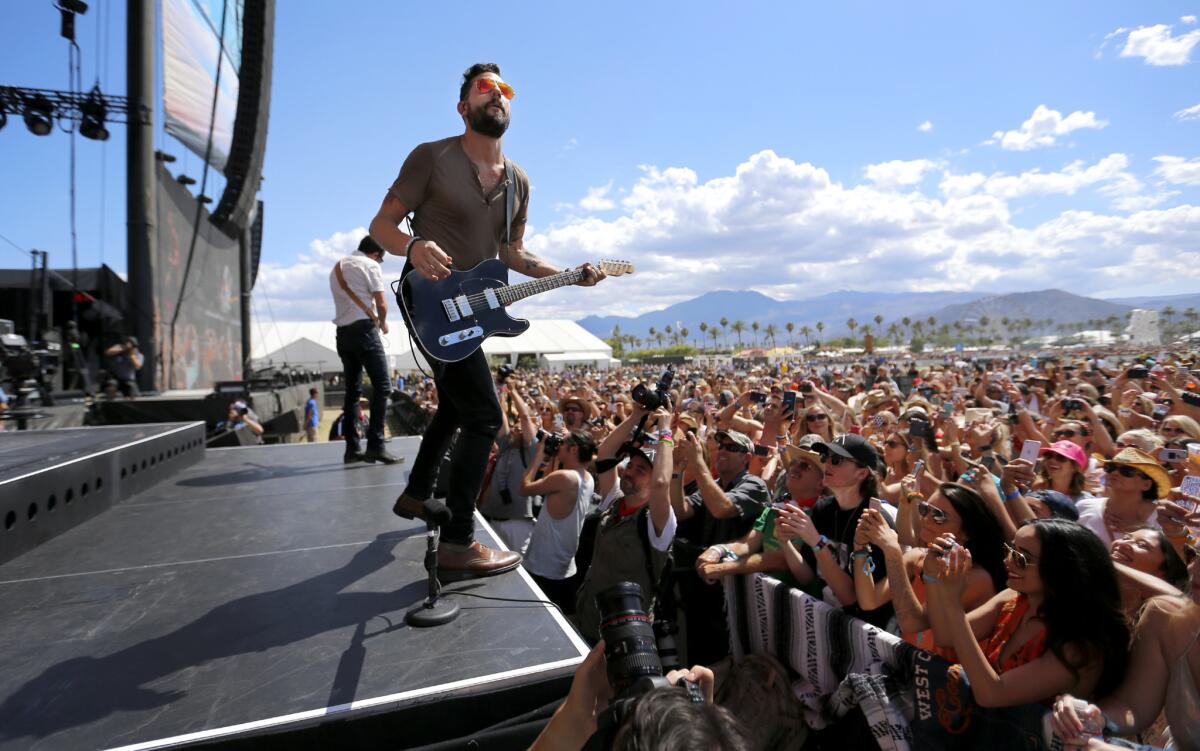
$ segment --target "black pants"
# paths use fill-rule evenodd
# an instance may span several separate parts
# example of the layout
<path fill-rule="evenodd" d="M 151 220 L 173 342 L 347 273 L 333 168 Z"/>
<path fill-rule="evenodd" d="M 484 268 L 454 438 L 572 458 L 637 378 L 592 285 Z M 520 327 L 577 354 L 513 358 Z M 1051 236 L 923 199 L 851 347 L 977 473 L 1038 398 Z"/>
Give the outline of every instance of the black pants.
<path fill-rule="evenodd" d="M 343 426 L 347 453 L 356 453 L 361 450 L 356 417 L 358 403 L 362 390 L 362 372 L 365 367 L 372 384 L 372 393 L 370 401 L 370 419 L 366 437 L 368 450 L 381 450 L 383 446 L 385 413 L 390 387 L 390 381 L 386 358 L 378 330 L 372 321 L 364 319 L 345 326 L 339 326 L 336 331 L 336 346 L 343 365 L 343 376 L 345 384 L 344 419 Z"/>
<path fill-rule="evenodd" d="M 455 431 L 462 430 L 455 444 L 451 464 L 454 470 L 447 482 L 447 504 L 453 514 L 452 523 L 442 529 L 442 539 L 450 543 L 469 544 L 474 538 L 473 511 L 481 489 L 489 454 L 501 424 L 501 410 L 486 356 L 481 348 L 460 362 L 445 363 L 428 358 L 438 393 L 438 409 L 426 431 L 409 477 L 406 493 L 419 500 L 427 499 L 433 491 L 442 458 Z"/>

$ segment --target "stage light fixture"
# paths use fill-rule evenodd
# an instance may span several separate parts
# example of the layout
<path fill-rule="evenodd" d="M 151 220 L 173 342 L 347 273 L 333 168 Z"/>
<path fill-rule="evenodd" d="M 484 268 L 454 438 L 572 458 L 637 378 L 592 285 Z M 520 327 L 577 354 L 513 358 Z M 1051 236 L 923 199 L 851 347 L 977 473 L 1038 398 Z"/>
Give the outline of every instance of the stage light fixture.
<path fill-rule="evenodd" d="M 47 136 L 53 128 L 53 106 L 43 95 L 36 95 L 25 100 L 25 108 L 23 118 L 28 129 L 33 134 L 39 136 Z"/>
<path fill-rule="evenodd" d="M 200 203 L 204 204 L 208 204 L 212 203 L 212 198 L 205 195 L 200 195 L 197 199 Z"/>
<path fill-rule="evenodd" d="M 177 159 L 175 156 L 157 149 L 155 152 L 155 158 L 159 161 L 166 163 L 174 163 Z"/>
<path fill-rule="evenodd" d="M 186 175 L 181 175 L 177 176 L 177 181 L 181 184 L 186 186 L 196 184 L 196 180 Z"/>
<path fill-rule="evenodd" d="M 97 83 L 90 92 L 87 99 L 80 106 L 81 119 L 80 130 L 81 135 L 92 140 L 105 141 L 109 138 L 109 131 L 104 127 L 107 114 L 107 106 Z"/>

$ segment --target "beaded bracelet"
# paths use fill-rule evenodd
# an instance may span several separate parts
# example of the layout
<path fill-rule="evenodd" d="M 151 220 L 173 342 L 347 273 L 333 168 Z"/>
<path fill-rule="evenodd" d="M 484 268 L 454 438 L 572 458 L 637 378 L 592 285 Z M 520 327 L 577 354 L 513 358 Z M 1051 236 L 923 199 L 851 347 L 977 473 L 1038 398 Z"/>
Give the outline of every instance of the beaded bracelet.
<path fill-rule="evenodd" d="M 936 577 L 927 574 L 922 573 L 922 580 L 927 583 L 936 583 L 940 580 Z"/>

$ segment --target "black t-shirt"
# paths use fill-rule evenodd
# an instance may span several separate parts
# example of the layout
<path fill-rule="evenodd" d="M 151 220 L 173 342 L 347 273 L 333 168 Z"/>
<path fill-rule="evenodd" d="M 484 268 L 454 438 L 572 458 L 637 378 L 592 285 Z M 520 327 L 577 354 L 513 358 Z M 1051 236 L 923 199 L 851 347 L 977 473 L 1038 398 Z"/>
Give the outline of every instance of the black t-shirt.
<path fill-rule="evenodd" d="M 867 564 L 865 559 L 852 559 L 853 541 L 858 521 L 862 513 L 868 506 L 868 499 L 852 510 L 842 510 L 834 496 L 826 496 L 819 499 L 808 512 L 817 530 L 832 541 L 831 548 L 839 563 L 840 568 L 853 578 L 852 564 L 860 566 Z M 892 605 L 888 603 L 874 610 L 864 611 L 856 604 L 842 608 L 848 614 L 881 628 L 885 627 L 894 613 Z M 871 546 L 871 558 L 874 562 L 873 578 L 878 581 L 886 577 L 886 563 L 884 554 L 878 547 Z M 819 575 L 815 554 L 810 547 L 801 543 L 800 549 L 803 559 Z M 894 521 L 889 518 L 889 522 L 894 529 Z"/>
<path fill-rule="evenodd" d="M 726 543 L 739 539 L 750 530 L 765 506 L 769 503 L 769 493 L 765 482 L 759 476 L 743 471 L 727 485 L 721 487 L 729 501 L 738 509 L 738 516 L 726 519 L 712 517 L 704 503 L 702 493 L 698 490 L 686 496 L 685 501 L 695 509 L 695 515 L 681 525 L 679 533 L 702 549 L 712 545 Z"/>

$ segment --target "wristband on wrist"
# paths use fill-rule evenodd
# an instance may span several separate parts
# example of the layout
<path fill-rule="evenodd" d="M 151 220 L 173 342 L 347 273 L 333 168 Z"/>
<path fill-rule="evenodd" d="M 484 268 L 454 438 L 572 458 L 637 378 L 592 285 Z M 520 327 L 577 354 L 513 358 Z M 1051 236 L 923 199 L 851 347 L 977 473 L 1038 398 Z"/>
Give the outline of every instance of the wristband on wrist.
<path fill-rule="evenodd" d="M 417 235 L 413 235 L 405 246 L 404 253 L 405 256 L 408 257 L 411 250 L 415 243 L 423 239 Z"/>
<path fill-rule="evenodd" d="M 939 580 L 935 577 L 928 574 L 922 573 L 922 580 L 927 583 L 937 583 Z"/>
<path fill-rule="evenodd" d="M 922 501 L 926 499 L 922 494 L 915 492 L 906 494 L 905 499 L 911 501 Z"/>
<path fill-rule="evenodd" d="M 819 552 L 830 545 L 831 541 L 829 538 L 822 534 L 816 543 L 811 546 L 814 552 Z"/>
<path fill-rule="evenodd" d="M 866 558 L 870 556 L 870 550 L 866 548 L 854 550 L 851 554 L 851 558 L 854 559 Z"/>
<path fill-rule="evenodd" d="M 1019 489 L 1015 489 L 1004 496 L 1004 500 L 1006 503 L 1011 501 L 1021 496 Z"/>

